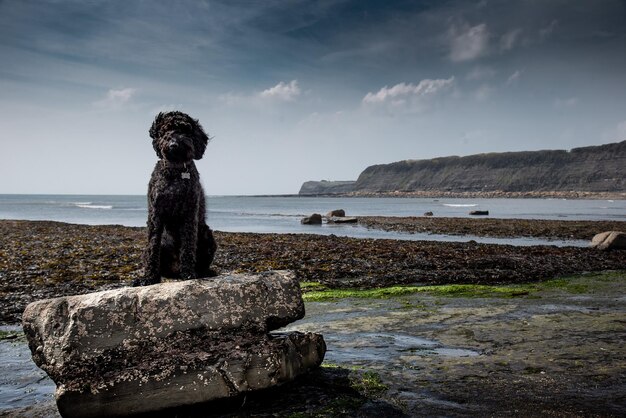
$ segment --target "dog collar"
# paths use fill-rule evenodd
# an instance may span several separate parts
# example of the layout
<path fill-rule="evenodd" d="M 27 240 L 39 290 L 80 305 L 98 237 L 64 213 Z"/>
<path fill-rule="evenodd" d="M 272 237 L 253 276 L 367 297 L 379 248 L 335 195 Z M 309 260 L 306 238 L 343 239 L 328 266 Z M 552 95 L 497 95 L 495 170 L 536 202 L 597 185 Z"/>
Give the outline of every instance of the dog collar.
<path fill-rule="evenodd" d="M 191 174 L 189 171 L 186 163 L 182 163 L 183 167 L 182 166 L 183 170 L 181 173 L 181 177 L 182 179 L 187 180 L 191 179 Z M 162 160 L 164 167 L 168 168 L 172 168 L 177 169 L 181 167 L 177 165 L 177 164 L 166 161 L 168 160 L 163 159 Z"/>
<path fill-rule="evenodd" d="M 184 168 L 185 172 L 184 170 L 181 174 L 181 178 L 187 180 L 191 178 L 190 174 L 187 168 L 186 163 L 183 163 Z"/>

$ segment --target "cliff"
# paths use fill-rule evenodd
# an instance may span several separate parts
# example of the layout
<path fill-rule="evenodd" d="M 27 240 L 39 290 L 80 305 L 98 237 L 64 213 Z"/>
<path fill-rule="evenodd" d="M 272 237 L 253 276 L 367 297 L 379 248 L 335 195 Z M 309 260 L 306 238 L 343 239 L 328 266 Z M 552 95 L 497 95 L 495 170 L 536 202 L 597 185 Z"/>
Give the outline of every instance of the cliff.
<path fill-rule="evenodd" d="M 578 148 L 570 150 L 553 150 L 480 154 L 461 157 L 453 156 L 423 160 L 408 160 L 385 164 L 370 166 L 362 172 L 352 187 L 352 192 L 361 193 L 412 192 L 422 191 L 445 192 L 485 192 L 496 191 L 513 192 L 556 191 L 605 192 L 626 192 L 626 177 L 623 172 L 626 165 L 626 140 L 618 143 Z"/>
<path fill-rule="evenodd" d="M 303 184 L 299 192 L 300 195 L 317 195 L 336 194 L 340 194 L 352 192 L 355 181 L 331 181 L 323 180 L 321 181 L 308 181 Z"/>

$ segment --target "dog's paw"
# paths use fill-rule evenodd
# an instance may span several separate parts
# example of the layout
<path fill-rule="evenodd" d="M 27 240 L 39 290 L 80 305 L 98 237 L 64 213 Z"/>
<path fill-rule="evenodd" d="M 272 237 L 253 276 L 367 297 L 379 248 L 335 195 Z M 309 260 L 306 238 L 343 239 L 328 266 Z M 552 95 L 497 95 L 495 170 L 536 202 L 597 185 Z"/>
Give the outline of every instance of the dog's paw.
<path fill-rule="evenodd" d="M 211 268 L 209 268 L 208 270 L 207 268 L 206 274 L 203 276 L 206 278 L 210 278 L 218 276 L 219 274 L 217 271 Z"/>
<path fill-rule="evenodd" d="M 180 276 L 181 278 L 181 280 L 193 280 L 197 278 L 197 276 L 195 272 L 182 272 Z"/>
<path fill-rule="evenodd" d="M 138 278 L 134 280 L 133 279 L 132 286 L 134 287 L 147 286 L 160 283 L 161 281 L 160 279 L 142 278 Z"/>

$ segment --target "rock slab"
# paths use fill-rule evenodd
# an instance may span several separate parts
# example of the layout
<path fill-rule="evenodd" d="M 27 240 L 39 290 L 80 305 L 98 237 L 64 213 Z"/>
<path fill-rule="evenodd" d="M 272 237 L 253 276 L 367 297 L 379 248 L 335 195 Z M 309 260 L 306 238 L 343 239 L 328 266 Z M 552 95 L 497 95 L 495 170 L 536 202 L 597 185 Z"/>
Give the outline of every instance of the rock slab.
<path fill-rule="evenodd" d="M 359 218 L 355 217 L 330 217 L 332 218 L 328 218 L 328 223 L 334 223 L 338 224 L 343 223 L 357 223 Z"/>
<path fill-rule="evenodd" d="M 626 249 L 626 233 L 619 231 L 607 231 L 596 235 L 592 238 L 591 247 L 596 248 L 602 250 L 622 250 Z"/>
<path fill-rule="evenodd" d="M 49 374 L 57 385 L 56 398 L 60 413 L 65 417 L 121 416 L 210 401 L 281 384 L 321 364 L 326 348 L 322 335 L 307 333 L 269 333 L 304 316 L 304 307 L 298 282 L 290 271 L 276 271 L 257 275 L 226 275 L 207 280 L 171 282 L 146 287 L 126 288 L 83 295 L 43 300 L 28 305 L 23 315 L 23 326 L 35 363 Z"/>

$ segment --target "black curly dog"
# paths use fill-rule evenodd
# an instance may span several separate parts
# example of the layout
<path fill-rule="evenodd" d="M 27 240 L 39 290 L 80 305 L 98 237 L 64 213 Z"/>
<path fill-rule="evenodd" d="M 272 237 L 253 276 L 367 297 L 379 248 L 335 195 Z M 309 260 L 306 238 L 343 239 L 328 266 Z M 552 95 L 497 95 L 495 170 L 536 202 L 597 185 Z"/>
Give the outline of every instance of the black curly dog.
<path fill-rule="evenodd" d="M 202 158 L 209 140 L 198 120 L 194 119 L 181 111 L 158 113 L 149 131 L 153 146 L 160 159 L 153 170 L 148 189 L 148 246 L 145 252 L 145 276 L 132 282 L 134 286 L 143 286 L 159 283 L 162 276 L 169 278 L 191 279 L 215 275 L 210 269 L 217 247 L 213 234 L 205 220 L 205 196 L 200 181 L 199 174 L 193 161 Z"/>

